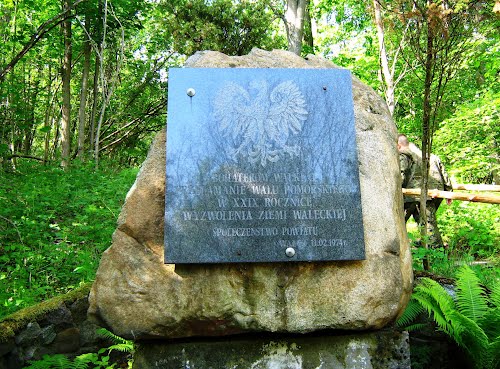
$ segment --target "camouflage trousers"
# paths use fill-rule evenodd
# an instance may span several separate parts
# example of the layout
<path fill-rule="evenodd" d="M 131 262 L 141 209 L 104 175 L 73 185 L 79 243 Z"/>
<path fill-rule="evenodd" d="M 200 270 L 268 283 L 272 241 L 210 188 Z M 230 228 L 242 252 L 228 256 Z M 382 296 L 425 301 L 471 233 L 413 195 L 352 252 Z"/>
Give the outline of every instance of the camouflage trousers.
<path fill-rule="evenodd" d="M 427 224 L 427 228 L 428 244 L 430 248 L 435 248 L 444 247 L 442 237 L 438 228 L 436 213 L 443 199 L 434 199 L 427 202 L 426 206 Z M 405 222 L 412 216 L 417 223 L 420 224 L 420 202 L 404 202 Z"/>

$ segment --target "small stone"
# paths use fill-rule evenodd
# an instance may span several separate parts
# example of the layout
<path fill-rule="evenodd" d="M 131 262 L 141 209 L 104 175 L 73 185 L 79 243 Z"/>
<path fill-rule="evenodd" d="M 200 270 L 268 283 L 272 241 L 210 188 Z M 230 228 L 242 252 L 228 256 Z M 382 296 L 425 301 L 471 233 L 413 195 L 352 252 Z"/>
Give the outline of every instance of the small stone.
<path fill-rule="evenodd" d="M 43 328 L 42 329 L 42 343 L 46 345 L 52 343 L 56 337 L 56 334 L 54 325 L 50 325 Z"/>
<path fill-rule="evenodd" d="M 52 324 L 59 329 L 63 329 L 68 328 L 73 326 L 73 322 L 72 315 L 69 309 L 62 303 L 60 307 L 47 313 L 45 317 L 42 322 L 42 324 L 48 325 Z"/>
<path fill-rule="evenodd" d="M 82 347 L 89 346 L 99 346 L 99 344 L 107 340 L 96 332 L 100 327 L 94 323 L 88 320 L 82 322 L 79 326 L 80 334 L 80 344 Z"/>
<path fill-rule="evenodd" d="M 80 345 L 80 333 L 79 329 L 75 328 L 70 328 L 58 333 L 54 341 L 51 346 L 53 352 L 58 353 L 69 353 L 78 352 Z"/>
<path fill-rule="evenodd" d="M 28 323 L 25 329 L 21 331 L 17 336 L 16 334 L 15 340 L 16 344 L 20 346 L 31 345 L 41 336 L 42 332 L 41 328 L 37 322 L 32 322 Z"/>
<path fill-rule="evenodd" d="M 32 360 L 33 360 L 37 352 L 38 348 L 38 346 L 29 346 L 29 347 L 22 349 L 22 354 L 21 359 L 25 362 Z"/>
<path fill-rule="evenodd" d="M 71 313 L 74 322 L 77 324 L 86 320 L 87 318 L 87 313 L 89 305 L 88 298 L 88 296 L 85 296 L 85 297 L 78 299 L 69 306 L 69 309 Z"/>

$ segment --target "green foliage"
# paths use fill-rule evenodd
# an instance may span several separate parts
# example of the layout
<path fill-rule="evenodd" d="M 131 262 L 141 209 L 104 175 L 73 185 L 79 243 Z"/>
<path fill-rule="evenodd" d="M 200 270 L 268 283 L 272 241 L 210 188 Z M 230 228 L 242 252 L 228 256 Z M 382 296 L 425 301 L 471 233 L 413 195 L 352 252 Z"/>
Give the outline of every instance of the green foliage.
<path fill-rule="evenodd" d="M 397 325 L 400 327 L 405 327 L 403 328 L 409 332 L 422 329 L 425 327 L 425 323 L 414 323 L 418 316 L 422 314 L 425 311 L 422 305 L 415 299 L 411 299 L 408 304 L 405 310 L 399 319 L 398 318 Z"/>
<path fill-rule="evenodd" d="M 0 175 L 0 244 L 0 294 L 1 316 L 6 315 L 13 311 L 75 288 L 81 283 L 92 280 L 102 252 L 110 245 L 111 237 L 122 202 L 136 175 L 136 169 L 126 169 L 119 171 L 104 168 L 96 173 L 86 165 L 76 166 L 65 172 L 58 167 L 24 164 L 17 172 Z"/>
<path fill-rule="evenodd" d="M 65 356 L 61 354 L 53 355 L 52 356 L 44 355 L 42 360 L 36 361 L 24 368 L 31 369 L 78 369 L 82 368 L 83 369 L 87 366 L 76 366 L 70 359 Z"/>
<path fill-rule="evenodd" d="M 25 367 L 25 369 L 86 369 L 90 367 L 94 369 L 110 369 L 116 367 L 116 363 L 111 363 L 109 354 L 113 351 L 116 350 L 127 353 L 132 353 L 134 349 L 133 342 L 122 338 L 103 328 L 96 331 L 101 335 L 113 341 L 113 345 L 107 348 L 100 349 L 97 353 L 88 353 L 77 356 L 73 361 L 61 354 L 51 355 L 44 355 L 41 360 L 33 361 L 30 365 Z M 132 368 L 132 358 L 128 362 L 128 368 Z"/>
<path fill-rule="evenodd" d="M 434 321 L 439 329 L 445 333 L 467 352 L 476 368 L 494 369 L 500 367 L 500 354 L 498 350 L 500 339 L 500 308 L 498 296 L 499 284 L 497 280 L 492 293 L 488 294 L 481 285 L 475 272 L 466 265 L 458 270 L 455 294 L 453 298 L 438 282 L 428 278 L 422 278 L 415 288 L 408 309 L 398 321 L 400 327 L 406 326 L 418 316 L 420 309 L 414 305 L 418 303 L 421 307 Z"/>
<path fill-rule="evenodd" d="M 165 22 L 162 26 L 165 40 L 171 40 L 173 49 L 182 54 L 190 55 L 199 50 L 217 50 L 229 55 L 245 55 L 254 47 L 268 49 L 284 47 L 286 40 L 282 37 L 276 35 L 277 19 L 267 1 L 256 1 L 242 0 L 238 1 L 224 0 L 180 0 L 176 1 L 164 1 L 159 4 Z"/>
<path fill-rule="evenodd" d="M 316 20 L 317 32 L 315 43 L 316 52 L 331 60 L 337 65 L 350 69 L 358 78 L 383 94 L 378 77 L 379 64 L 376 38 L 376 34 L 371 22 L 371 10 L 365 2 L 329 0 L 320 0 L 316 5 L 313 15 Z"/>
<path fill-rule="evenodd" d="M 423 270 L 423 261 L 428 260 L 432 270 L 437 271 L 444 275 L 449 275 L 452 270 L 454 269 L 453 262 L 449 260 L 448 253 L 444 248 L 426 248 L 419 246 L 414 249 L 412 253 L 413 259 L 413 266 L 414 270 L 421 271 Z"/>
<path fill-rule="evenodd" d="M 442 204 L 438 211 L 437 218 L 440 231 L 447 246 L 446 248 L 426 249 L 420 246 L 419 241 L 420 237 L 417 225 L 411 219 L 407 224 L 408 235 L 412 244 L 413 268 L 418 271 L 423 271 L 422 264 L 425 257 L 430 261 L 432 271 L 440 275 L 450 277 L 454 275 L 457 264 L 469 264 L 476 260 L 489 262 L 492 268 L 475 268 L 483 283 L 489 285 L 495 277 L 495 273 L 500 256 L 500 250 L 498 246 L 500 242 L 500 209 L 497 205 L 457 201 L 453 201 L 450 206 Z"/>
<path fill-rule="evenodd" d="M 482 319 L 488 310 L 487 301 L 481 297 L 484 293 L 484 289 L 480 285 L 479 279 L 471 268 L 464 267 L 458 271 L 457 275 L 456 290 L 457 288 L 456 304 L 459 311 L 468 318 L 476 322 Z"/>
<path fill-rule="evenodd" d="M 472 257 L 481 259 L 498 257 L 499 251 L 498 246 L 500 243 L 500 208 L 494 204 L 471 203 L 458 201 L 454 201 L 450 206 L 441 206 L 437 215 L 438 223 L 444 239 L 449 243 L 450 253 L 454 255 L 469 255 Z"/>
<path fill-rule="evenodd" d="M 442 155 L 451 166 L 450 174 L 454 176 L 458 182 L 471 183 L 492 183 L 495 173 L 500 172 L 500 93 L 488 91 L 470 102 L 461 105 L 456 111 L 454 116 L 444 121 L 441 128 L 435 133 L 435 151 Z"/>
<path fill-rule="evenodd" d="M 106 349 L 109 352 L 116 350 L 122 352 L 132 352 L 134 348 L 133 343 L 133 341 L 127 340 L 121 337 L 116 335 L 108 330 L 104 328 L 97 329 L 97 333 L 106 338 L 114 342 L 114 344 Z"/>

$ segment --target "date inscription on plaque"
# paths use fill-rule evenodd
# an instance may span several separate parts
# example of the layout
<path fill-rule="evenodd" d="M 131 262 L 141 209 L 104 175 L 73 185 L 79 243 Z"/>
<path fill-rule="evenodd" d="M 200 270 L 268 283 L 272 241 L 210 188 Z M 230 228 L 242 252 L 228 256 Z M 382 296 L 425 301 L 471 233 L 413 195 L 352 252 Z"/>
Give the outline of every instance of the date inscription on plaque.
<path fill-rule="evenodd" d="M 165 218 L 165 263 L 291 262 L 298 261 L 358 260 L 365 258 L 361 200 L 350 71 L 338 69 L 247 69 L 175 68 L 169 70 Z"/>

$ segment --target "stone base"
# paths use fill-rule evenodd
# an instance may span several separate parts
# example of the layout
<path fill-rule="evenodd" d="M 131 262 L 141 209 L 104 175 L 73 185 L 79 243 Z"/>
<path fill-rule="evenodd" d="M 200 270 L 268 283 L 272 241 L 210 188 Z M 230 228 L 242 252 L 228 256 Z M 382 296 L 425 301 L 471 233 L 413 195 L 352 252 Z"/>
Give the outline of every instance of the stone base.
<path fill-rule="evenodd" d="M 265 369 L 269 368 L 290 369 L 334 368 L 339 369 L 355 368 L 360 369 L 411 369 L 408 332 L 383 331 L 341 335 L 326 334 L 317 335 L 271 336 L 259 337 L 240 336 L 223 339 L 218 338 L 183 341 L 155 342 L 140 342 L 135 352 L 133 369 L 169 368 L 182 369 L 222 369 L 226 368 L 237 369 Z"/>

